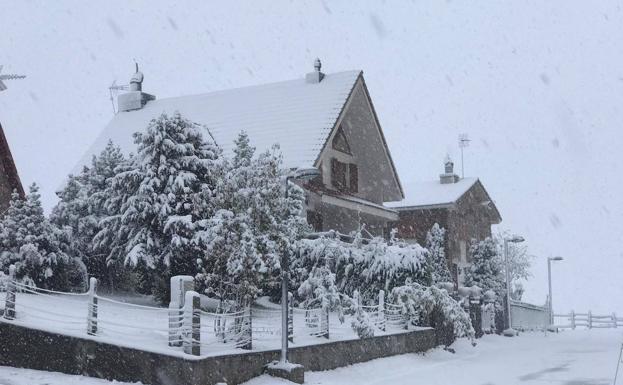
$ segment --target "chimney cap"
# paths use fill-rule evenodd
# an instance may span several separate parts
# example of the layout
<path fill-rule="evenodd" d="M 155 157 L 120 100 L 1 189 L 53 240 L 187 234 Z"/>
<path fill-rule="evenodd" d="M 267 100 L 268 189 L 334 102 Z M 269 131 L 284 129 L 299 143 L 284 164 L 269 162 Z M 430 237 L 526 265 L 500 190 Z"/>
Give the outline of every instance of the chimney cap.
<path fill-rule="evenodd" d="M 319 58 L 316 58 L 314 62 L 314 67 L 317 72 L 320 72 L 322 63 L 321 62 Z"/>
<path fill-rule="evenodd" d="M 314 62 L 314 67 L 315 71 L 306 74 L 306 82 L 309 83 L 320 83 L 324 77 L 325 75 L 321 71 L 321 62 L 319 58 L 316 58 Z"/>

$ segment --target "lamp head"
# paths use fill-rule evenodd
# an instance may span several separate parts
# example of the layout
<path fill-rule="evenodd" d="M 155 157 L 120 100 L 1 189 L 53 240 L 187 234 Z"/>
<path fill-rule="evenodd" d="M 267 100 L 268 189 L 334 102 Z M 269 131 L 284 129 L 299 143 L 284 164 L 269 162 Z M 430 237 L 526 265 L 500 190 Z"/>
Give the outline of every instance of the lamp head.
<path fill-rule="evenodd" d="M 548 258 L 549 260 L 556 261 L 562 261 L 563 259 L 563 257 L 557 256 L 556 257 L 552 257 Z"/>
<path fill-rule="evenodd" d="M 522 236 L 516 235 L 510 237 L 505 239 L 507 242 L 516 243 L 520 243 L 525 241 L 525 240 Z"/>

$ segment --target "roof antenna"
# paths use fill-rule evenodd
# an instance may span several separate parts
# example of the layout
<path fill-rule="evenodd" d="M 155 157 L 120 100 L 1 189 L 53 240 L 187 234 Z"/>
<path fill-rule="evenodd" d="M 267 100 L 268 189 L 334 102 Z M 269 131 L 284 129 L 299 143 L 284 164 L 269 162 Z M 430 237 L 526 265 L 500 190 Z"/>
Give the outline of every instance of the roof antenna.
<path fill-rule="evenodd" d="M 459 142 L 459 146 L 461 150 L 461 171 L 462 173 L 461 178 L 464 179 L 464 148 L 468 147 L 471 140 L 469 138 L 467 133 L 461 133 L 458 138 Z"/>
<path fill-rule="evenodd" d="M 7 87 L 2 80 L 7 80 L 22 79 L 26 77 L 25 75 L 7 74 L 3 75 L 0 75 L 0 91 L 3 91 L 7 89 Z M 0 65 L 0 73 L 1 71 L 4 65 Z"/>

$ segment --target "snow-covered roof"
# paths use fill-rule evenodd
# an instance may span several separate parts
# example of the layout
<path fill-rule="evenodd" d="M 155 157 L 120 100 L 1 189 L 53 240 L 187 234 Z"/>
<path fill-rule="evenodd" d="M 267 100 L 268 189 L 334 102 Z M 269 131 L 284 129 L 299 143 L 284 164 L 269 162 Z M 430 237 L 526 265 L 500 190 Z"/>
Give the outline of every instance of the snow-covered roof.
<path fill-rule="evenodd" d="M 132 134 L 147 127 L 149 121 L 164 112 L 171 114 L 177 110 L 187 119 L 206 126 L 216 141 L 224 150 L 226 154 L 231 152 L 235 138 L 241 130 L 246 130 L 252 143 L 259 151 L 264 151 L 276 143 L 280 144 L 285 167 L 294 167 L 314 164 L 334 126 L 361 72 L 356 70 L 328 74 L 318 83 L 308 83 L 304 78 L 262 85 L 219 91 L 203 94 L 160 99 L 148 102 L 142 109 L 119 113 L 114 117 L 82 158 L 75 171 L 89 163 L 93 155 L 99 154 L 110 139 L 126 153 L 135 152 Z"/>
<path fill-rule="evenodd" d="M 397 202 L 386 203 L 386 206 L 394 208 L 402 208 L 426 206 L 441 206 L 453 204 L 460 198 L 478 181 L 478 178 L 464 178 L 454 183 L 443 184 L 438 181 L 430 181 L 407 184 L 405 190 L 405 199 L 401 201 Z"/>

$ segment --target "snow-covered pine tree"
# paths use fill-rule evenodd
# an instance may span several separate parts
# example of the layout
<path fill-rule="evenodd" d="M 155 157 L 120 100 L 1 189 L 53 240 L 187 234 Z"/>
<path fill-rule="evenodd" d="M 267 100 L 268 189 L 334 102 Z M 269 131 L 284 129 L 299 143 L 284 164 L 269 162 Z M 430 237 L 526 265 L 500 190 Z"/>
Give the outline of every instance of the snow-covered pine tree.
<path fill-rule="evenodd" d="M 80 259 L 71 257 L 63 251 L 62 233 L 48 221 L 44 214 L 37 185 L 33 184 L 24 200 L 17 193 L 13 193 L 9 208 L 0 223 L 0 269 L 6 273 L 11 264 L 16 265 L 16 273 L 18 278 L 40 287 L 58 290 L 83 290 L 86 284 L 86 269 Z"/>
<path fill-rule="evenodd" d="M 90 167 L 85 167 L 77 176 L 70 175 L 64 188 L 56 194 L 61 198 L 50 214 L 50 221 L 65 232 L 69 240 L 69 246 L 68 254 L 81 258 L 85 264 L 90 275 L 100 279 L 100 284 L 104 286 L 118 286 L 126 276 L 119 265 L 108 265 L 106 257 L 109 253 L 108 248 L 103 245 L 97 249 L 93 246 L 93 238 L 101 230 L 99 222 L 108 215 L 105 204 L 110 188 L 110 179 L 122 168 L 127 167 L 127 161 L 119 148 L 110 141 L 99 155 L 93 157 Z"/>
<path fill-rule="evenodd" d="M 202 136 L 202 128 L 197 124 L 185 119 L 177 111 L 172 117 L 164 114 L 150 122 L 145 132 L 133 135 L 138 149 L 129 170 L 117 173 L 111 180 L 111 192 L 104 205 L 113 214 L 101 221 L 102 229 L 97 235 L 95 241 L 98 246 L 107 243 L 111 246 L 109 261 L 122 261 L 127 264 L 137 265 L 140 260 L 151 270 L 154 283 L 152 290 L 154 295 L 163 302 L 169 299 L 169 278 L 173 275 L 195 275 L 197 271 L 196 250 L 192 242 L 195 231 L 195 222 L 201 219 L 199 213 L 210 212 L 206 207 L 212 206 L 211 195 L 216 189 L 223 167 L 221 151 L 211 138 Z"/>
<path fill-rule="evenodd" d="M 470 267 L 465 270 L 465 286 L 471 286 L 476 285 L 485 291 L 492 290 L 498 295 L 498 298 L 502 298 L 505 293 L 505 288 L 503 272 L 503 264 L 500 255 L 498 243 L 493 238 L 489 237 L 482 241 L 472 240 L 469 251 L 472 263 Z"/>
<path fill-rule="evenodd" d="M 445 253 L 445 229 L 435 223 L 427 233 L 426 238 L 425 247 L 428 251 L 427 262 L 427 275 L 430 280 L 429 284 L 433 285 L 442 282 L 452 282 L 452 279 Z"/>

